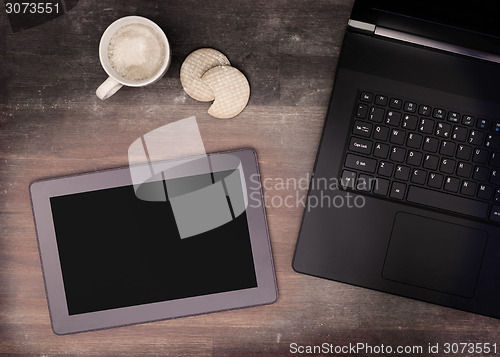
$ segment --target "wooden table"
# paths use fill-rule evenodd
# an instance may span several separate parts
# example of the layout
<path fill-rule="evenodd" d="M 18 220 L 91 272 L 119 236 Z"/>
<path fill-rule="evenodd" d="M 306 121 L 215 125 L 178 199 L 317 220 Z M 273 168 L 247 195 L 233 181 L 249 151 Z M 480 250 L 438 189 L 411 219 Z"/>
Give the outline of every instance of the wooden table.
<path fill-rule="evenodd" d="M 13 33 L 5 13 L 0 13 L 0 356 L 287 356 L 298 354 L 298 346 L 329 344 L 344 346 L 361 343 L 371 346 L 422 346 L 424 351 L 439 342 L 442 353 L 445 343 L 496 343 L 500 355 L 500 321 L 493 319 L 400 297 L 298 274 L 291 269 L 291 262 L 303 210 L 299 200 L 305 195 L 305 185 L 278 185 L 282 180 L 291 179 L 304 183 L 312 169 L 334 79 L 334 73 L 348 17 L 353 4 L 353 0 L 275 0 L 195 1 L 189 0 L 148 1 L 81 1 L 63 16 L 32 28 Z M 51 329 L 27 185 L 33 180 L 127 165 L 127 148 L 136 138 L 155 128 L 192 115 L 196 115 L 207 153 L 242 147 L 252 147 L 257 151 L 268 205 L 267 213 L 280 297 L 276 304 L 244 309 L 58 337 Z M 100 101 L 94 91 L 106 77 L 98 58 L 98 43 L 103 30 L 117 18 L 133 14 L 148 17 L 159 24 L 167 34 L 173 50 L 172 65 L 163 80 L 144 88 L 124 88 L 107 101 Z M 201 47 L 213 47 L 226 54 L 233 65 L 247 75 L 252 90 L 249 105 L 239 116 L 230 120 L 217 120 L 206 114 L 209 104 L 194 101 L 184 93 L 179 80 L 180 65 L 189 52 Z M 298 198 L 299 204 L 284 205 L 282 200 L 290 195 Z"/>

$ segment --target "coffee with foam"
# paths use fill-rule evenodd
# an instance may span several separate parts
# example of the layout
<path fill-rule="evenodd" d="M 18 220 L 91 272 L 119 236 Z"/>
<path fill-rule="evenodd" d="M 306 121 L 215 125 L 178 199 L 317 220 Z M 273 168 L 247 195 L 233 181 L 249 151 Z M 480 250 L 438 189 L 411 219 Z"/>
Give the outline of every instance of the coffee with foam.
<path fill-rule="evenodd" d="M 117 30 L 110 40 L 108 47 L 108 58 L 111 65 L 118 75 L 128 80 L 139 82 L 152 77 L 160 70 L 165 60 L 165 54 L 166 52 L 164 43 L 155 30 L 146 25 L 138 23 L 132 23 L 124 26 Z"/>

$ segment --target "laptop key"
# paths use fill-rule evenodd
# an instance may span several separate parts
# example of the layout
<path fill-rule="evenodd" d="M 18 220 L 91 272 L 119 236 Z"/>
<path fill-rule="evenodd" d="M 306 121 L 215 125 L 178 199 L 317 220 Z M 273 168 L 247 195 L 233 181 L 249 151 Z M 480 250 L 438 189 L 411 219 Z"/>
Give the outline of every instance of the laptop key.
<path fill-rule="evenodd" d="M 415 113 L 417 107 L 415 103 L 411 102 L 405 102 L 403 110 L 408 112 Z"/>
<path fill-rule="evenodd" d="M 460 121 L 460 114 L 456 112 L 449 112 L 448 115 L 448 121 L 455 123 L 459 123 Z"/>
<path fill-rule="evenodd" d="M 425 184 L 427 171 L 424 170 L 416 169 L 414 169 L 411 176 L 411 182 L 422 185 Z"/>
<path fill-rule="evenodd" d="M 471 164 L 462 162 L 459 162 L 457 168 L 457 175 L 465 178 L 469 178 L 472 173 L 473 168 Z"/>
<path fill-rule="evenodd" d="M 426 137 L 423 145 L 423 149 L 426 151 L 435 152 L 433 153 L 437 152 L 439 145 L 439 140 L 435 138 L 430 137 Z"/>
<path fill-rule="evenodd" d="M 456 161 L 451 159 L 444 158 L 441 160 L 440 167 L 440 171 L 444 173 L 452 174 L 454 172 L 455 168 Z"/>
<path fill-rule="evenodd" d="M 422 118 L 419 125 L 419 131 L 428 134 L 432 134 L 433 132 L 434 125 L 434 121 L 430 119 L 428 119 Z"/>
<path fill-rule="evenodd" d="M 393 111 L 388 111 L 386 117 L 385 123 L 392 126 L 399 126 L 401 121 L 401 116 L 403 115 L 399 112 Z"/>
<path fill-rule="evenodd" d="M 402 145 L 404 144 L 405 140 L 405 132 L 401 130 L 397 129 L 393 129 L 390 136 L 390 142 L 395 144 Z"/>
<path fill-rule="evenodd" d="M 467 138 L 467 129 L 463 127 L 456 126 L 453 128 L 452 135 L 452 139 L 458 141 L 465 142 Z"/>
<path fill-rule="evenodd" d="M 384 119 L 384 113 L 385 113 L 384 109 L 376 107 L 372 107 L 370 110 L 369 118 L 370 120 L 375 122 L 382 123 Z"/>
<path fill-rule="evenodd" d="M 469 146 L 459 144 L 457 149 L 456 156 L 459 159 L 465 160 L 469 160 L 471 156 L 472 152 L 472 148 Z"/>
<path fill-rule="evenodd" d="M 389 107 L 396 109 L 401 109 L 402 107 L 402 101 L 400 100 L 401 99 L 391 98 L 389 102 Z"/>
<path fill-rule="evenodd" d="M 375 128 L 373 135 L 373 138 L 376 140 L 386 141 L 388 138 L 390 130 L 386 127 L 377 125 Z"/>
<path fill-rule="evenodd" d="M 500 168 L 500 153 L 493 153 L 491 154 L 490 163 L 489 161 L 490 165 L 491 166 L 496 168 Z"/>
<path fill-rule="evenodd" d="M 451 125 L 447 123 L 443 123 L 439 122 L 436 127 L 436 130 L 435 135 L 439 137 L 448 138 L 450 137 L 451 133 Z"/>
<path fill-rule="evenodd" d="M 491 130 L 496 133 L 500 133 L 500 123 L 498 122 L 493 122 L 491 126 Z"/>
<path fill-rule="evenodd" d="M 420 104 L 418 113 L 421 115 L 425 116 L 429 116 L 431 113 L 431 107 L 430 107 L 426 105 L 421 105 Z"/>
<path fill-rule="evenodd" d="M 444 178 L 444 176 L 436 173 L 430 173 L 428 179 L 428 183 L 429 187 L 436 188 L 441 188 Z"/>
<path fill-rule="evenodd" d="M 473 177 L 474 180 L 482 181 L 486 181 L 488 180 L 489 170 L 487 167 L 476 166 L 474 170 Z"/>
<path fill-rule="evenodd" d="M 444 190 L 455 193 L 458 192 L 458 191 L 460 187 L 460 181 L 458 178 L 452 177 L 447 177 L 445 181 L 444 188 Z"/>
<path fill-rule="evenodd" d="M 412 148 L 419 149 L 421 145 L 423 139 L 422 135 L 421 135 L 414 133 L 410 133 L 408 136 L 407 142 L 407 146 Z"/>
<path fill-rule="evenodd" d="M 486 164 L 488 160 L 489 155 L 487 151 L 484 149 L 475 149 L 473 155 L 473 159 L 472 157 L 473 162 L 479 163 L 482 164 Z"/>
<path fill-rule="evenodd" d="M 437 169 L 439 165 L 439 157 L 432 155 L 425 155 L 424 160 L 424 165 L 423 165 L 425 169 L 433 170 L 437 170 Z"/>
<path fill-rule="evenodd" d="M 487 217 L 489 207 L 488 203 L 461 197 L 446 193 L 415 186 L 410 186 L 408 193 L 407 200 L 410 202 L 424 205 L 457 213 L 484 219 Z M 500 214 L 497 219 L 500 221 Z M 499 213 L 500 211 L 500 205 L 499 207 Z"/>
<path fill-rule="evenodd" d="M 394 177 L 399 180 L 406 181 L 409 179 L 410 174 L 411 170 L 409 167 L 400 165 L 397 165 L 395 171 Z"/>
<path fill-rule="evenodd" d="M 486 138 L 485 146 L 489 148 L 490 149 L 495 150 L 499 147 L 500 143 L 500 136 L 491 134 L 488 134 Z"/>
<path fill-rule="evenodd" d="M 386 159 L 388 156 L 390 148 L 388 145 L 380 143 L 376 143 L 374 149 L 373 156 L 380 158 Z"/>
<path fill-rule="evenodd" d="M 355 189 L 362 191 L 370 192 L 373 185 L 373 181 L 376 180 L 371 176 L 369 176 L 364 174 L 360 174 L 356 183 Z"/>
<path fill-rule="evenodd" d="M 472 181 L 464 180 L 462 183 L 461 190 L 460 192 L 465 195 L 470 196 L 474 196 L 476 191 L 476 187 L 477 187 L 476 183 Z"/>
<path fill-rule="evenodd" d="M 489 218 L 491 220 L 496 222 L 500 222 L 500 206 L 496 205 L 493 205 L 491 211 Z"/>
<path fill-rule="evenodd" d="M 385 196 L 388 194 L 389 190 L 390 181 L 386 179 L 381 178 L 377 178 L 374 183 L 373 188 L 373 193 L 377 195 Z"/>
<path fill-rule="evenodd" d="M 454 156 L 455 150 L 455 143 L 447 141 L 442 141 L 440 149 L 440 154 L 447 156 Z"/>
<path fill-rule="evenodd" d="M 398 182 L 393 182 L 390 193 L 390 197 L 393 198 L 400 200 L 403 200 L 405 195 L 406 190 L 406 186 L 404 183 Z"/>
<path fill-rule="evenodd" d="M 493 195 L 494 190 L 492 186 L 481 184 L 480 184 L 478 188 L 477 197 L 481 199 L 488 200 L 490 200 Z"/>
<path fill-rule="evenodd" d="M 433 112 L 433 117 L 437 119 L 444 119 L 444 118 L 446 114 L 445 110 L 441 109 L 435 108 Z"/>
<path fill-rule="evenodd" d="M 418 117 L 411 115 L 406 114 L 406 115 L 403 116 L 403 120 L 402 127 L 409 130 L 416 130 L 418 125 Z"/>
<path fill-rule="evenodd" d="M 369 137 L 371 136 L 372 128 L 372 124 L 366 122 L 360 121 L 356 121 L 354 124 L 353 130 L 353 134 L 365 137 Z"/>
<path fill-rule="evenodd" d="M 347 154 L 346 159 L 345 166 L 349 168 L 355 169 L 366 172 L 370 173 L 374 173 L 375 172 L 377 160 L 364 157 L 352 154 Z"/>
<path fill-rule="evenodd" d="M 490 176 L 489 182 L 495 185 L 500 185 L 500 172 L 499 172 L 496 170 L 492 170 Z"/>
<path fill-rule="evenodd" d="M 367 116 L 368 110 L 368 106 L 365 104 L 359 104 L 357 108 L 356 115 L 357 118 L 365 119 Z"/>
<path fill-rule="evenodd" d="M 381 161 L 379 164 L 378 170 L 378 174 L 382 176 L 389 177 L 391 177 L 392 176 L 394 164 L 393 164 L 389 162 Z"/>
<path fill-rule="evenodd" d="M 355 152 L 368 155 L 371 153 L 372 146 L 372 142 L 367 140 L 354 137 L 352 137 L 350 141 L 349 150 Z"/>
<path fill-rule="evenodd" d="M 500 189 L 496 189 L 494 193 L 494 202 L 499 203 L 500 203 Z"/>
<path fill-rule="evenodd" d="M 416 166 L 420 166 L 420 165 L 422 161 L 423 154 L 417 151 L 410 150 L 408 153 L 407 162 L 409 165 Z"/>
<path fill-rule="evenodd" d="M 476 145 L 479 146 L 483 144 L 484 138 L 484 133 L 480 131 L 475 130 L 471 130 L 471 131 L 469 134 L 469 138 L 468 143 L 472 145 Z"/>
<path fill-rule="evenodd" d="M 361 101 L 371 103 L 373 99 L 373 94 L 368 92 L 362 92 L 360 98 Z"/>
<path fill-rule="evenodd" d="M 340 182 L 343 188 L 349 188 L 354 189 L 354 186 L 356 178 L 356 172 L 351 171 L 347 170 L 343 170 L 342 176 L 341 178 L 341 182 Z"/>
<path fill-rule="evenodd" d="M 485 130 L 488 129 L 489 125 L 489 121 L 485 119 L 478 119 L 476 125 L 477 128 Z"/>
<path fill-rule="evenodd" d="M 390 158 L 392 161 L 399 162 L 404 162 L 405 160 L 406 153 L 406 149 L 405 149 L 401 147 L 393 147 L 393 148 L 391 151 Z"/>
<path fill-rule="evenodd" d="M 386 106 L 388 103 L 388 97 L 383 95 L 377 95 L 375 98 L 375 104 L 383 106 Z"/>
<path fill-rule="evenodd" d="M 462 118 L 462 124 L 468 126 L 474 126 L 474 122 L 475 118 L 472 116 L 468 115 L 464 115 Z"/>
<path fill-rule="evenodd" d="M 425 155 L 423 165 L 424 168 L 432 170 L 437 170 L 439 163 L 439 157 L 432 155 Z"/>

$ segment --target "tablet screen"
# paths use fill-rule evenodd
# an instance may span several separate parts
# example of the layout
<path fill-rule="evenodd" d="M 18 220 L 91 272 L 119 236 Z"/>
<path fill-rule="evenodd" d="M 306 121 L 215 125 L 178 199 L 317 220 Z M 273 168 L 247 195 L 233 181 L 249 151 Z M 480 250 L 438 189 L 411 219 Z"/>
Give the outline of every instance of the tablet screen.
<path fill-rule="evenodd" d="M 136 197 L 133 186 L 122 186 L 94 191 L 51 197 L 50 201 L 66 299 L 69 315 L 73 315 L 218 293 L 258 287 L 257 285 L 246 211 L 224 225 L 181 240 L 171 206 L 168 201 L 145 201 Z M 189 185 L 191 177 L 183 177 L 184 185 Z M 210 175 L 205 173 L 192 178 Z"/>

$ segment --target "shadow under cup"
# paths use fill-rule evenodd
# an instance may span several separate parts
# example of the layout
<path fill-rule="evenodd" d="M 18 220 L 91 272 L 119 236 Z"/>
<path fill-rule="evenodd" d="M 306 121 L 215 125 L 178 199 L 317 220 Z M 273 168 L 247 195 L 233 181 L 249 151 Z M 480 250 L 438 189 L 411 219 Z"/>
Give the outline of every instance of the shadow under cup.
<path fill-rule="evenodd" d="M 162 29 L 156 24 L 150 20 L 143 17 L 135 16 L 127 16 L 119 19 L 111 24 L 102 35 L 99 47 L 99 55 L 102 66 L 110 78 L 99 87 L 96 93 L 101 99 L 105 99 L 111 96 L 123 85 L 134 87 L 141 87 L 155 82 L 161 78 L 166 72 L 170 64 L 171 56 L 171 51 L 168 40 Z M 155 55 L 161 57 L 160 64 L 153 64 L 155 70 L 146 76 L 138 77 L 133 75 L 132 71 L 137 71 L 137 63 L 141 64 L 141 60 L 150 60 L 150 56 L 147 51 L 151 51 L 148 47 L 154 47 Z M 148 38 L 152 44 L 151 46 L 147 42 Z"/>

